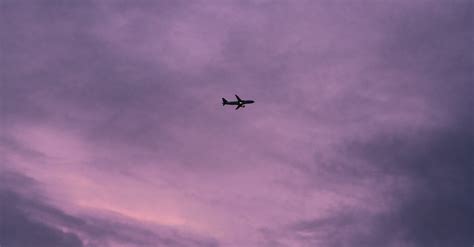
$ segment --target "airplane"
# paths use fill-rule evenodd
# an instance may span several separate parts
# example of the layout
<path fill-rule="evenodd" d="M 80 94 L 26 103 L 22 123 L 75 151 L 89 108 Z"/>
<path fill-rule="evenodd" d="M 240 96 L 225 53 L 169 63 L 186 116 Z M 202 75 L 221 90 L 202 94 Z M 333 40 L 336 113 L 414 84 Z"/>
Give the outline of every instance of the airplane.
<path fill-rule="evenodd" d="M 223 106 L 226 105 L 236 105 L 238 106 L 234 109 L 236 110 L 242 107 L 243 109 L 245 106 L 245 104 L 251 104 L 255 102 L 252 100 L 243 100 L 237 95 L 235 95 L 237 99 L 237 101 L 228 101 L 224 98 L 222 98 L 222 102 Z"/>

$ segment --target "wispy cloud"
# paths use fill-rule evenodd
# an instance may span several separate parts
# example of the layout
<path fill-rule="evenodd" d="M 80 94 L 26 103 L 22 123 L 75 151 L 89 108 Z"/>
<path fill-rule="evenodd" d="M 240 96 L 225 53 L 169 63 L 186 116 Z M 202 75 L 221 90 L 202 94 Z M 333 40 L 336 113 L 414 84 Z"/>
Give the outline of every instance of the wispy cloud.
<path fill-rule="evenodd" d="M 89 214 L 71 215 L 48 203 L 48 198 L 37 189 L 39 185 L 37 181 L 14 172 L 2 170 L 2 188 L 0 192 L 2 216 L 0 224 L 2 232 L 1 244 L 7 246 L 178 246 L 218 246 L 217 242 L 211 238 L 201 237 L 195 234 L 187 233 L 175 228 L 142 222 L 116 214 L 104 212 L 98 215 L 93 215 L 100 212 L 89 211 Z"/>

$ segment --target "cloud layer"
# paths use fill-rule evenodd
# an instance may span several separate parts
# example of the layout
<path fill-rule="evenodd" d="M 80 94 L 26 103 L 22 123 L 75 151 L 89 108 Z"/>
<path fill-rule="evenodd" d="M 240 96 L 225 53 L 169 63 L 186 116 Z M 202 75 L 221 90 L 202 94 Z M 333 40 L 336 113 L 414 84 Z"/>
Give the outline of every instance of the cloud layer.
<path fill-rule="evenodd" d="M 10 246 L 324 246 L 468 246 L 474 243 L 469 230 L 474 228 L 473 174 L 472 83 L 472 4 L 468 1 L 226 1 L 101 1 L 64 2 L 46 1 L 2 1 L 1 6 L 1 155 L 1 245 Z M 220 97 L 232 98 L 234 94 L 257 101 L 239 112 L 221 105 Z"/>

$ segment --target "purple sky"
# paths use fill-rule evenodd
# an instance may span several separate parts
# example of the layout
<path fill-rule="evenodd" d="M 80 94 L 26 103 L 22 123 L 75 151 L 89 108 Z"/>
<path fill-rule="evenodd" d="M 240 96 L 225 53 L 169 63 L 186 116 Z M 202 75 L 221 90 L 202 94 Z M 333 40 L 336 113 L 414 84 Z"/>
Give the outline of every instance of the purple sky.
<path fill-rule="evenodd" d="M 0 4 L 1 82 L 0 246 L 5 247 L 53 246 L 109 247 L 167 246 L 172 247 L 410 247 L 472 246 L 474 242 L 474 133 L 472 117 L 473 97 L 473 6 L 470 0 L 382 1 L 275 1 L 203 1 L 25 1 L 1 0 Z M 257 102 L 239 111 L 221 105 L 221 97 L 232 99 L 234 94 Z"/>

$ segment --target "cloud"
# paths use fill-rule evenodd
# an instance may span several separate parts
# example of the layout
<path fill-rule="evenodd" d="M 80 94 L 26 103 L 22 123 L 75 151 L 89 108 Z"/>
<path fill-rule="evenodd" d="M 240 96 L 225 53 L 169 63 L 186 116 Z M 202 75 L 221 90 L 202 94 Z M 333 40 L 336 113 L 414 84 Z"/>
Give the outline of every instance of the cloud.
<path fill-rule="evenodd" d="M 474 171 L 473 165 L 474 157 L 471 150 L 474 145 L 471 108 L 472 102 L 472 58 L 465 52 L 472 49 L 469 31 L 473 24 L 469 21 L 470 11 L 463 1 L 452 3 L 423 3 L 424 8 L 415 8 L 398 13 L 407 17 L 386 25 L 389 41 L 382 42 L 375 52 L 381 59 L 373 74 L 381 79 L 365 88 L 375 107 L 357 104 L 349 107 L 354 117 L 371 108 L 374 112 L 358 125 L 363 131 L 360 135 L 348 136 L 335 146 L 336 154 L 317 151 L 315 164 L 301 163 L 296 165 L 308 175 L 312 188 L 326 188 L 355 200 L 350 203 L 338 203 L 323 216 L 303 219 L 279 228 L 266 228 L 261 231 L 269 246 L 382 246 L 467 246 L 474 242 L 469 230 L 474 228 L 474 185 L 470 176 Z M 349 94 L 350 100 L 341 99 L 340 104 L 354 102 L 353 94 Z M 378 98 L 390 103 L 376 102 Z M 400 73 L 404 76 L 394 76 Z M 414 115 L 404 115 L 410 112 Z"/>
<path fill-rule="evenodd" d="M 166 246 L 181 247 L 204 246 L 215 247 L 219 244 L 210 238 L 203 237 L 176 229 L 136 221 L 116 214 L 105 212 L 95 215 L 92 211 L 87 214 L 75 215 L 69 214 L 47 202 L 47 198 L 33 186 L 40 186 L 37 182 L 30 178 L 14 172 L 3 170 L 1 174 L 2 188 L 0 192 L 1 205 L 0 238 L 0 243 L 5 246 L 19 247 L 38 246 L 85 246 L 93 247 L 104 246 Z"/>
<path fill-rule="evenodd" d="M 408 178 L 411 184 L 409 191 L 394 191 L 393 199 L 395 207 L 385 214 L 377 216 L 374 230 L 377 236 L 386 236 L 395 230 L 402 233 L 404 240 L 416 246 L 444 246 L 448 245 L 461 246 L 471 244 L 474 240 L 468 230 L 474 228 L 474 200 L 471 195 L 474 191 L 474 186 L 468 175 L 474 172 L 472 164 L 474 157 L 470 150 L 474 145 L 474 134 L 469 126 L 470 122 L 464 122 L 461 128 L 454 126 L 450 129 L 443 129 L 413 137 L 381 136 L 365 145 L 361 145 L 361 155 L 373 165 L 377 174 Z"/>
<path fill-rule="evenodd" d="M 474 170 L 472 165 L 474 158 L 471 150 L 474 145 L 474 134 L 468 121 L 448 129 L 439 129 L 414 136 L 390 135 L 382 134 L 368 141 L 347 146 L 348 151 L 355 160 L 364 160 L 366 166 L 358 169 L 372 172 L 368 174 L 350 172 L 352 164 L 346 164 L 338 171 L 327 171 L 337 177 L 343 177 L 348 184 L 355 184 L 369 180 L 371 186 L 384 188 L 386 195 L 377 197 L 379 203 L 372 206 L 370 201 L 349 206 L 341 204 L 332 209 L 323 217 L 298 221 L 285 227 L 262 229 L 262 233 L 266 240 L 265 243 L 270 246 L 277 243 L 283 246 L 313 246 L 318 245 L 334 247 L 339 246 L 459 246 L 471 245 L 474 240 L 470 231 L 474 226 L 474 186 L 470 177 Z M 373 177 L 378 177 L 376 185 Z"/>
<path fill-rule="evenodd" d="M 52 242 L 68 241 L 86 246 L 129 245 L 236 246 L 405 246 L 467 241 L 467 233 L 461 229 L 456 241 L 451 218 L 468 217 L 458 220 L 461 227 L 470 227 L 471 204 L 466 196 L 472 191 L 465 174 L 472 172 L 464 165 L 473 161 L 464 148 L 471 145 L 472 71 L 471 10 L 469 1 L 399 1 L 395 2 L 299 1 L 200 1 L 116 1 L 112 2 L 12 1 L 2 1 L 2 67 L 1 112 L 2 121 L 1 146 L 6 163 L 0 165 L 16 172 L 17 183 L 12 182 L 2 195 L 12 203 L 3 205 L 25 227 L 43 232 Z M 220 104 L 220 97 L 231 97 L 234 93 L 256 100 L 256 104 L 242 111 L 227 109 Z M 41 191 L 22 185 L 21 178 L 41 185 Z M 435 226 L 427 212 L 445 225 Z"/>
<path fill-rule="evenodd" d="M 5 246 L 19 247 L 22 246 L 69 246 L 73 247 L 78 246 L 84 246 L 83 243 L 77 235 L 73 233 L 63 231 L 54 226 L 49 225 L 39 219 L 34 219 L 35 213 L 43 213 L 48 212 L 66 221 L 77 221 L 54 209 L 46 206 L 41 202 L 38 194 L 34 192 L 32 194 L 31 188 L 33 181 L 29 178 L 22 176 L 18 174 L 3 170 L 0 176 L 1 185 L 0 196 L 1 217 L 0 224 L 0 245 Z"/>

